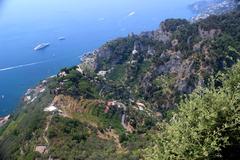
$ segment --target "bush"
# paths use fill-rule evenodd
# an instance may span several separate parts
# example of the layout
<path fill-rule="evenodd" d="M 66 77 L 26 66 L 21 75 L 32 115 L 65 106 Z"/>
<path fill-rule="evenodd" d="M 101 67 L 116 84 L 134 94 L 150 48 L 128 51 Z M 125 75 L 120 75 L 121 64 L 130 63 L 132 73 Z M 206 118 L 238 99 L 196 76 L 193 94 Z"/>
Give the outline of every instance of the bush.
<path fill-rule="evenodd" d="M 221 158 L 226 159 L 239 159 L 240 155 L 236 152 L 240 147 L 240 118 L 239 120 L 240 114 L 239 110 L 240 102 L 240 62 L 234 68 L 225 75 L 221 75 L 218 81 L 221 80 L 223 84 L 221 88 L 214 88 L 214 83 L 208 88 L 202 88 L 198 89 L 187 98 L 180 103 L 178 112 L 174 114 L 169 122 L 160 124 L 161 133 L 154 137 L 154 147 L 149 147 L 146 151 L 146 159 L 213 159 Z"/>

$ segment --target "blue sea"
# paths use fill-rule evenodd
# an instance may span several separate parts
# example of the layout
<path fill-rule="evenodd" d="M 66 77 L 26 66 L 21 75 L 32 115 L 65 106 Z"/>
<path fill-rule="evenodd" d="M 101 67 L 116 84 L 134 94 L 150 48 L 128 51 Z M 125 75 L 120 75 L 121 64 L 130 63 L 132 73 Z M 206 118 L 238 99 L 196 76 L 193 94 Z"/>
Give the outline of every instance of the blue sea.
<path fill-rule="evenodd" d="M 167 18 L 185 18 L 190 19 L 193 15 L 187 6 L 197 0 L 102 0 L 10 0 L 0 0 L 0 116 L 6 115 L 14 111 L 26 90 L 36 85 L 45 78 L 55 74 L 62 68 L 66 66 L 72 66 L 78 64 L 83 53 L 93 50 L 99 47 L 107 41 L 120 37 L 127 36 L 130 32 L 139 33 L 142 31 L 153 30 L 158 28 L 160 22 Z M 43 50 L 37 52 L 32 49 L 40 43 L 46 43 L 50 43 L 49 47 Z M 58 38 L 63 36 L 67 39 L 60 41 Z"/>

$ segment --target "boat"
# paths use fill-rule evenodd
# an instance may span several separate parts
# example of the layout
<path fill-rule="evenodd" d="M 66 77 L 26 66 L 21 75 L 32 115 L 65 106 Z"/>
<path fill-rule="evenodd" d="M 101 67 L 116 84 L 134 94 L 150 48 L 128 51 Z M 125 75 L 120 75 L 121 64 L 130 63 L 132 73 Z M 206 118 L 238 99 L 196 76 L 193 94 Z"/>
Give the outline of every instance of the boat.
<path fill-rule="evenodd" d="M 62 36 L 63 37 L 59 37 L 58 40 L 65 40 L 66 38 Z"/>
<path fill-rule="evenodd" d="M 36 51 L 43 49 L 49 46 L 51 44 L 49 43 L 42 43 L 38 45 L 33 49 Z"/>

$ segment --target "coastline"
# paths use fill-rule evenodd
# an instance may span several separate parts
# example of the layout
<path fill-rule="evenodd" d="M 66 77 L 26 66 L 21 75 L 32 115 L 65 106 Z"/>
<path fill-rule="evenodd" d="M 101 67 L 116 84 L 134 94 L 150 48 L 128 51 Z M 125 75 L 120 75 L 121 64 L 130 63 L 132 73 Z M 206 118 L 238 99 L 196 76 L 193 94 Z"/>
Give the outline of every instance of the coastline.
<path fill-rule="evenodd" d="M 82 72 L 87 69 L 96 70 L 97 68 L 97 63 L 99 56 L 104 55 L 102 54 L 105 50 L 104 45 L 103 45 L 98 48 L 92 51 L 83 53 L 83 55 L 78 58 L 80 58 L 80 62 L 77 66 L 77 71 Z M 58 75 L 53 75 L 43 80 L 35 86 L 31 88 L 28 88 L 28 89 L 24 94 L 19 103 L 26 103 L 28 104 L 34 102 L 38 97 L 38 95 L 44 92 L 45 92 L 46 87 L 44 83 L 47 83 L 48 80 L 57 76 Z M 133 33 L 131 33 L 127 36 L 153 36 L 150 34 L 155 31 L 154 29 L 154 31 L 150 31 L 142 32 L 136 35 Z M 3 118 L 7 117 L 10 115 L 15 114 L 13 113 L 17 110 L 16 109 L 12 111 L 11 112 L 11 113 L 5 116 L 0 117 L 0 121 L 2 117 Z M 194 14 L 194 15 L 192 18 L 192 19 L 198 17 L 198 14 Z M 113 40 L 107 41 L 105 44 L 109 42 L 111 42 L 118 39 L 118 37 Z M 161 31 L 158 27 L 157 30 Z M 207 16 L 203 18 L 203 19 L 207 18 Z M 191 21 L 191 19 L 188 19 L 188 21 Z M 29 65 L 33 65 L 31 64 L 26 64 Z M 163 19 L 162 23 L 164 21 Z M 24 65 L 19 65 L 22 66 Z"/>
<path fill-rule="evenodd" d="M 9 115 L 1 117 L 0 118 L 0 127 L 4 126 L 10 119 L 11 117 L 10 113 Z"/>

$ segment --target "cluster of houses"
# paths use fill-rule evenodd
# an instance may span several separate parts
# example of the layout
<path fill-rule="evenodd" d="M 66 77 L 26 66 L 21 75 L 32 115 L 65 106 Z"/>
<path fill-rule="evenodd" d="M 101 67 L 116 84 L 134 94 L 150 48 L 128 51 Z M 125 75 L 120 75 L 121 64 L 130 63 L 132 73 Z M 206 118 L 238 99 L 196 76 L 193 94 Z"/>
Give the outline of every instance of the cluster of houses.
<path fill-rule="evenodd" d="M 123 109 L 125 112 L 127 108 L 126 107 L 124 104 L 116 101 L 107 101 L 106 105 L 105 106 L 104 112 L 107 113 L 108 113 L 111 108 L 116 107 L 120 109 Z"/>
<path fill-rule="evenodd" d="M 114 100 L 112 101 L 107 101 L 106 103 L 104 112 L 107 113 L 109 112 L 110 108 L 115 107 L 119 108 L 120 109 L 122 108 L 125 112 L 127 109 L 127 107 L 122 103 Z M 136 102 L 135 104 L 136 106 L 134 108 L 141 111 L 144 111 L 146 107 L 145 104 L 144 104 L 140 102 Z"/>
<path fill-rule="evenodd" d="M 210 16 L 211 15 L 220 14 L 233 10 L 237 5 L 235 1 L 225 0 L 221 0 L 223 1 L 218 2 L 220 1 L 214 1 L 212 2 L 210 1 L 207 7 L 206 7 L 202 10 L 200 10 L 198 4 L 194 5 L 193 8 L 195 10 L 199 13 L 197 16 L 193 17 L 193 20 L 196 21 L 201 20 L 199 19 L 204 19 Z"/>
<path fill-rule="evenodd" d="M 59 77 L 63 77 L 67 76 L 67 73 L 64 71 L 60 72 L 58 75 Z"/>
<path fill-rule="evenodd" d="M 32 89 L 28 89 L 26 93 L 25 94 L 24 98 L 24 102 L 28 104 L 34 102 L 38 97 L 38 95 L 44 92 L 45 92 L 46 88 L 47 80 L 43 80 L 39 85 Z"/>

